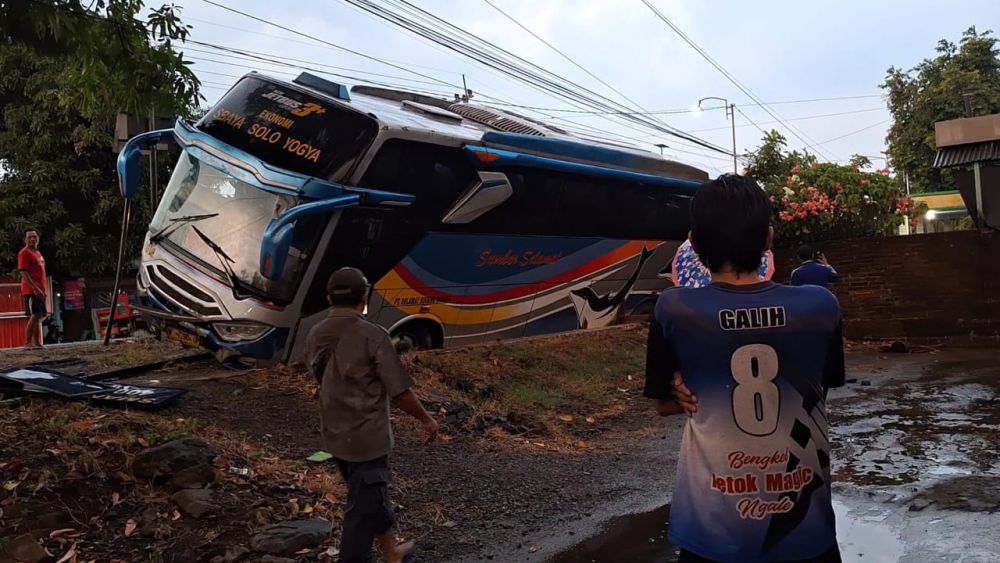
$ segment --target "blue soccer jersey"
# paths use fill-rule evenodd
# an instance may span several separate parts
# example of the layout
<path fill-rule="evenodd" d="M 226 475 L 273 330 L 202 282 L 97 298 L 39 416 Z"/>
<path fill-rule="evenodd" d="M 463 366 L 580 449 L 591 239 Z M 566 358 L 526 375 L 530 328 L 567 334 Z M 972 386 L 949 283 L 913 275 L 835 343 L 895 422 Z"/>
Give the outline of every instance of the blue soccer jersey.
<path fill-rule="evenodd" d="M 698 412 L 689 420 L 684 432 L 670 519 L 669 540 L 677 546 L 710 560 L 750 562 L 810 559 L 825 553 L 837 544 L 830 488 L 830 450 L 825 405 L 826 389 L 844 384 L 844 357 L 839 303 L 828 290 L 815 286 L 793 287 L 764 282 L 747 286 L 715 284 L 704 288 L 680 288 L 664 291 L 657 302 L 650 333 L 645 394 L 653 399 L 670 399 L 672 373 L 679 369 L 685 383 L 698 398 Z"/>

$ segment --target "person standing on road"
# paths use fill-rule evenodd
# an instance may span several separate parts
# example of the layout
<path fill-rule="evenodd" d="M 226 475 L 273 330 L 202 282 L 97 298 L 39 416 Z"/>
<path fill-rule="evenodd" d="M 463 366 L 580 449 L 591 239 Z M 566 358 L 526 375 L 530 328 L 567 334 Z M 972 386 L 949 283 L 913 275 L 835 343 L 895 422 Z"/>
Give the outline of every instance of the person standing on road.
<path fill-rule="evenodd" d="M 830 265 L 822 252 L 814 252 L 809 245 L 802 245 L 798 250 L 798 256 L 803 263 L 791 273 L 791 285 L 799 286 L 804 285 L 816 285 L 826 288 L 832 283 L 839 281 L 839 276 L 835 269 Z"/>
<path fill-rule="evenodd" d="M 40 238 L 38 232 L 32 228 L 25 232 L 24 239 L 25 246 L 21 249 L 18 255 L 18 267 L 21 277 L 21 293 L 24 305 L 25 315 L 29 317 L 25 332 L 26 338 L 25 348 L 39 348 L 43 346 L 42 331 L 42 321 L 47 314 L 46 301 L 47 294 L 45 261 L 38 248 Z"/>
<path fill-rule="evenodd" d="M 363 315 L 371 287 L 362 272 L 353 268 L 343 268 L 333 273 L 327 283 L 328 300 L 332 306 L 328 317 L 320 322 L 309 332 L 306 345 L 306 361 L 311 372 L 320 384 L 319 398 L 322 437 L 326 451 L 331 454 L 348 487 L 348 496 L 341 537 L 340 563 L 369 563 L 372 559 L 372 544 L 376 538 L 388 563 L 413 561 L 415 547 L 412 542 L 397 545 L 392 533 L 396 522 L 387 491 L 390 475 L 388 456 L 394 442 L 389 415 L 390 403 L 419 421 L 424 431 L 426 443 L 431 443 L 437 435 L 438 425 L 421 404 L 411 388 L 415 384 L 401 363 L 388 333 L 381 327 L 365 320 Z"/>
<path fill-rule="evenodd" d="M 681 548 L 678 563 L 794 561 L 824 563 L 840 562 L 831 496 L 830 450 L 825 403 L 827 389 L 844 385 L 844 354 L 839 303 L 828 290 L 816 286 L 794 287 L 759 280 L 757 272 L 762 254 L 770 247 L 773 233 L 770 227 L 771 206 L 765 193 L 752 178 L 726 174 L 699 187 L 691 204 L 691 243 L 712 275 L 712 284 L 703 288 L 679 288 L 662 293 L 656 305 L 650 331 L 644 395 L 654 400 L 658 415 L 690 413 L 684 430 L 669 523 L 669 542 Z"/>

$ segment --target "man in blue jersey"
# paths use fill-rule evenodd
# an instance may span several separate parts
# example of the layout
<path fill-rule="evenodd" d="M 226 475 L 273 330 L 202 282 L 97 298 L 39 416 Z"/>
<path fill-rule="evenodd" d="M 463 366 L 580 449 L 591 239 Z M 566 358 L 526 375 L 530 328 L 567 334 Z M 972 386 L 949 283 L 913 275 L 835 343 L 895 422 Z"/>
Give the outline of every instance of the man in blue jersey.
<path fill-rule="evenodd" d="M 844 358 L 839 303 L 829 291 L 817 286 L 789 287 L 758 279 L 756 271 L 773 235 L 770 225 L 771 206 L 763 190 L 750 178 L 727 174 L 703 185 L 692 200 L 690 239 L 700 259 L 712 273 L 712 284 L 702 288 L 678 288 L 664 291 L 656 304 L 649 338 L 645 395 L 653 399 L 661 416 L 684 412 L 672 393 L 676 385 L 697 397 L 697 407 L 685 428 L 670 518 L 669 541 L 682 549 L 679 562 L 762 562 L 781 561 L 840 562 L 830 491 L 830 451 L 825 405 L 826 390 L 844 384 Z"/>
<path fill-rule="evenodd" d="M 797 253 L 802 264 L 791 273 L 791 285 L 817 285 L 829 288 L 829 284 L 839 281 L 839 276 L 835 269 L 830 265 L 822 252 L 815 252 L 809 245 L 801 245 Z"/>

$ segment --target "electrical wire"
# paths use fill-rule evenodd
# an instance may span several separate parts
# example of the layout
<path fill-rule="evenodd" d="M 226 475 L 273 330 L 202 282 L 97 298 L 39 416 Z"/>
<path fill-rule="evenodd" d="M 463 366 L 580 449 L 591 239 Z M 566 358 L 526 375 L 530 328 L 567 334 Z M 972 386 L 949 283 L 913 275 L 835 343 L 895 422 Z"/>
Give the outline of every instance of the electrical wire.
<path fill-rule="evenodd" d="M 785 123 L 784 119 L 774 111 L 748 88 L 713 58 L 692 39 L 687 35 L 648 0 L 642 0 L 645 5 L 661 20 L 669 27 L 700 55 L 742 92 L 755 102 L 760 104 L 763 109 L 802 142 L 808 147 L 828 160 L 835 160 L 818 148 L 819 143 L 810 140 L 805 133 L 800 131 L 792 125 Z"/>

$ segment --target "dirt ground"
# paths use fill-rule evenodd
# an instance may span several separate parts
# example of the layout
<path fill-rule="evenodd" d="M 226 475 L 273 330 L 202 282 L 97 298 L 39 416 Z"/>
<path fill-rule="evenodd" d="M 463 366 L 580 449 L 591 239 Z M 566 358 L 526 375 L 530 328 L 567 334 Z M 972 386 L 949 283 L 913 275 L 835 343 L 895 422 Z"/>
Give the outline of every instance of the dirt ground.
<path fill-rule="evenodd" d="M 414 424 L 397 419 L 397 446 L 391 461 L 396 474 L 391 493 L 400 519 L 400 537 L 419 541 L 423 562 L 593 560 L 588 554 L 624 553 L 596 535 L 611 518 L 626 515 L 615 525 L 636 530 L 635 513 L 663 519 L 666 512 L 648 512 L 669 505 L 683 418 L 658 419 L 641 396 L 642 330 L 624 329 L 598 335 L 581 335 L 408 357 L 427 404 L 469 404 L 470 410 L 447 425 L 439 443 L 422 447 Z M 277 519 L 320 514 L 334 521 L 334 535 L 325 543 L 294 556 L 300 561 L 331 560 L 325 555 L 336 543 L 343 488 L 331 468 L 304 460 L 320 448 L 314 387 L 307 377 L 285 370 L 234 372 L 209 362 L 177 364 L 135 380 L 190 389 L 176 405 L 155 413 L 125 412 L 47 400 L 0 410 L 0 425 L 5 437 L 15 427 L 28 449 L 0 443 L 0 482 L 17 482 L 15 503 L 2 504 L 15 495 L 0 489 L 0 538 L 33 532 L 57 559 L 75 544 L 80 561 L 204 561 L 246 544 L 252 532 Z M 988 561 L 1000 548 L 991 530 L 1000 529 L 997 392 L 1000 388 L 1000 351 L 955 350 L 886 355 L 864 345 L 849 352 L 849 385 L 831 395 L 838 524 L 846 561 Z M 216 494 L 226 509 L 208 521 L 180 516 L 162 488 L 127 478 L 128 462 L 143 443 L 181 435 L 201 436 L 222 450 Z M 670 561 L 674 550 L 649 536 L 656 553 L 634 561 Z M 145 534 L 124 534 L 130 520 L 148 525 Z M 60 505 L 60 499 L 73 499 L 86 510 Z M 235 475 L 230 468 L 250 468 L 253 477 Z M 91 468 L 65 461 L 98 459 Z M 596 362 L 595 357 L 614 352 L 614 362 Z M 60 425 L 74 429 L 70 437 L 58 431 Z M 539 386 L 544 373 L 559 373 Z M 11 507 L 19 507 L 22 515 L 11 518 Z M 23 460 L 14 472 L 10 460 Z"/>

